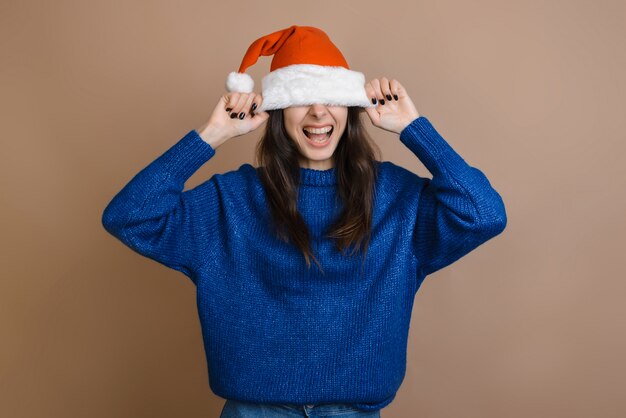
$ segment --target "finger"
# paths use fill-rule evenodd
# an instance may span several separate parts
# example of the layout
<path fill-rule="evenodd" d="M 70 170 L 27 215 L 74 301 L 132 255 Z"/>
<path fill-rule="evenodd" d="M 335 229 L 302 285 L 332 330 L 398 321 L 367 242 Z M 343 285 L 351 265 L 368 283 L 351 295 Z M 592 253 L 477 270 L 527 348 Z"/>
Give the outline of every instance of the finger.
<path fill-rule="evenodd" d="M 220 98 L 218 102 L 218 105 L 220 105 L 226 108 L 228 107 L 229 95 L 228 93 L 224 93 Z"/>
<path fill-rule="evenodd" d="M 381 92 L 386 99 L 387 101 L 391 101 L 392 99 L 389 79 L 383 76 L 380 80 L 380 84 Z"/>
<path fill-rule="evenodd" d="M 236 92 L 230 92 L 226 94 L 226 109 L 224 109 L 228 112 L 231 112 L 239 97 L 240 93 Z"/>
<path fill-rule="evenodd" d="M 377 126 L 380 124 L 380 115 L 376 108 L 374 107 L 364 107 L 365 110 L 374 125 Z"/>
<path fill-rule="evenodd" d="M 239 118 L 242 119 L 249 115 L 250 115 L 250 110 L 251 106 L 256 94 L 253 92 L 248 94 L 245 102 L 239 114 Z"/>
<path fill-rule="evenodd" d="M 236 102 L 233 103 L 232 110 L 230 116 L 232 118 L 241 118 L 240 115 L 248 98 L 248 94 L 246 93 L 239 93 Z"/>
<path fill-rule="evenodd" d="M 269 113 L 266 111 L 261 111 L 257 113 L 254 113 L 254 118 L 256 120 L 254 121 L 259 120 L 262 122 L 267 119 L 269 118 Z"/>
<path fill-rule="evenodd" d="M 390 87 L 391 93 L 395 100 L 399 100 L 399 98 L 404 97 L 405 93 L 405 91 L 403 87 L 398 80 L 394 79 L 393 78 L 390 82 Z"/>
<path fill-rule="evenodd" d="M 266 111 L 258 111 L 262 106 L 263 102 L 264 98 L 263 100 L 262 94 L 258 94 L 255 98 L 255 102 L 253 103 L 257 104 L 257 106 L 254 111 L 253 115 L 255 118 L 260 118 L 262 122 L 268 119 L 270 114 Z"/>
<path fill-rule="evenodd" d="M 216 111 L 221 108 L 223 110 L 227 112 L 229 112 L 229 104 L 228 106 L 229 98 L 229 93 L 226 93 L 221 96 L 216 104 L 216 106 L 214 111 Z"/>
<path fill-rule="evenodd" d="M 375 92 L 378 102 L 380 105 L 384 105 L 385 100 L 383 94 L 381 90 L 380 81 L 379 79 L 374 78 L 371 82 L 373 89 L 374 87 Z"/>
<path fill-rule="evenodd" d="M 372 85 L 371 82 L 369 82 L 365 84 L 365 86 L 366 94 L 373 104 L 375 105 L 378 103 L 378 99 L 377 99 L 375 90 Z"/>
<path fill-rule="evenodd" d="M 251 117 L 257 116 L 256 115 L 255 110 L 259 108 L 261 104 L 262 100 L 262 98 L 261 94 L 255 94 L 252 101 L 249 112 Z"/>
<path fill-rule="evenodd" d="M 253 114 L 253 118 L 252 120 L 254 124 L 255 128 L 259 126 L 265 121 L 269 118 L 269 113 L 265 111 L 261 111 Z"/>

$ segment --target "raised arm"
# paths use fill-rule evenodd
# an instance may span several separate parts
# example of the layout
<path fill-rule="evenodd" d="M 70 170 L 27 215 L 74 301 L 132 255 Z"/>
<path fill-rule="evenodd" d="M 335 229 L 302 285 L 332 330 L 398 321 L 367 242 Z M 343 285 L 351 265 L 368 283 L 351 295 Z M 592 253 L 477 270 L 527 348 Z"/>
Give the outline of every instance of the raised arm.
<path fill-rule="evenodd" d="M 428 275 L 452 263 L 503 231 L 507 222 L 505 207 L 502 198 L 491 185 L 484 173 L 466 163 L 441 136 L 426 117 L 420 116 L 414 120 L 401 131 L 400 139 L 420 160 L 433 175 L 432 179 L 415 176 L 415 187 L 418 194 L 416 199 L 409 200 L 409 208 L 411 215 L 416 217 L 412 240 L 412 245 L 417 259 L 421 262 L 423 276 Z"/>
<path fill-rule="evenodd" d="M 203 253 L 211 242 L 211 218 L 218 210 L 218 198 L 216 186 L 212 178 L 193 189 L 183 192 L 184 185 L 187 179 L 215 154 L 215 150 L 209 143 L 202 139 L 196 130 L 192 130 L 169 149 L 137 174 L 118 192 L 106 207 L 102 215 L 102 224 L 106 230 L 136 252 L 184 273 L 193 280 L 192 271 L 200 262 Z"/>
<path fill-rule="evenodd" d="M 261 126 L 270 115 L 266 112 L 252 113 L 254 109 L 262 104 L 262 96 L 251 93 L 226 93 L 218 100 L 208 121 L 200 128 L 189 132 L 173 146 L 133 177 L 130 181 L 112 200 L 105 209 L 102 216 L 102 223 L 105 229 L 132 249 L 141 254 L 185 274 L 195 282 L 194 272 L 203 262 L 219 227 L 218 222 L 220 213 L 219 190 L 214 176 L 195 188 L 183 192 L 185 181 L 215 154 L 215 149 L 228 140 L 245 134 Z"/>

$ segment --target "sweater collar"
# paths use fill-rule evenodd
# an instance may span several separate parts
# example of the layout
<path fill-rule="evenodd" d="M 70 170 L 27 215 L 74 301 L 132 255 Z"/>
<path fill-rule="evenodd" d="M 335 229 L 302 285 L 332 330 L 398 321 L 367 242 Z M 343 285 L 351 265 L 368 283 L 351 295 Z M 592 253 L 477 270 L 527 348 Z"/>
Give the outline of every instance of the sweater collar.
<path fill-rule="evenodd" d="M 300 167 L 300 184 L 304 185 L 323 186 L 335 185 L 337 183 L 336 172 L 336 167 L 324 170 L 320 170 L 302 167 Z"/>

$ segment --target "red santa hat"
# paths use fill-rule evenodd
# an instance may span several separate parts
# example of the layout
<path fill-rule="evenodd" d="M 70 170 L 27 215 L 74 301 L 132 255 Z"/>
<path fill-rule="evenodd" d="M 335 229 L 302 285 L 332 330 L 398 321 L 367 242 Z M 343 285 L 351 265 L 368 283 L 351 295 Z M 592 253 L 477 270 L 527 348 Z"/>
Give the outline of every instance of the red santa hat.
<path fill-rule="evenodd" d="M 375 106 L 367 96 L 364 86 L 365 82 L 364 74 L 350 69 L 346 60 L 340 51 L 331 41 L 326 33 L 315 27 L 293 25 L 285 29 L 277 31 L 259 38 L 252 43 L 245 54 L 238 71 L 229 73 L 226 82 L 226 87 L 229 92 L 238 92 L 249 93 L 253 91 L 255 81 L 244 71 L 257 62 L 259 57 L 273 55 L 270 72 L 262 78 L 262 91 L 263 101 L 258 111 L 281 109 L 291 106 L 308 105 L 318 103 L 329 105 L 370 107 Z"/>

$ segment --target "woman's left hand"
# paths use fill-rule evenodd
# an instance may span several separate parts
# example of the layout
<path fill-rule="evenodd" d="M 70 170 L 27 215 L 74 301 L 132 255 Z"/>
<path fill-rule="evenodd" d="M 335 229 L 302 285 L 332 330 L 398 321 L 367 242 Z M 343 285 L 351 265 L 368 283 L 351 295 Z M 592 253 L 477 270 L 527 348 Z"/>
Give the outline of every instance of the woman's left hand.
<path fill-rule="evenodd" d="M 411 100 L 403 86 L 395 79 L 388 80 L 385 76 L 378 79 L 373 79 L 365 84 L 366 93 L 370 100 L 376 98 L 376 107 L 364 107 L 371 120 L 373 125 L 384 130 L 400 134 L 404 128 L 414 120 L 420 116 L 415 106 Z"/>

